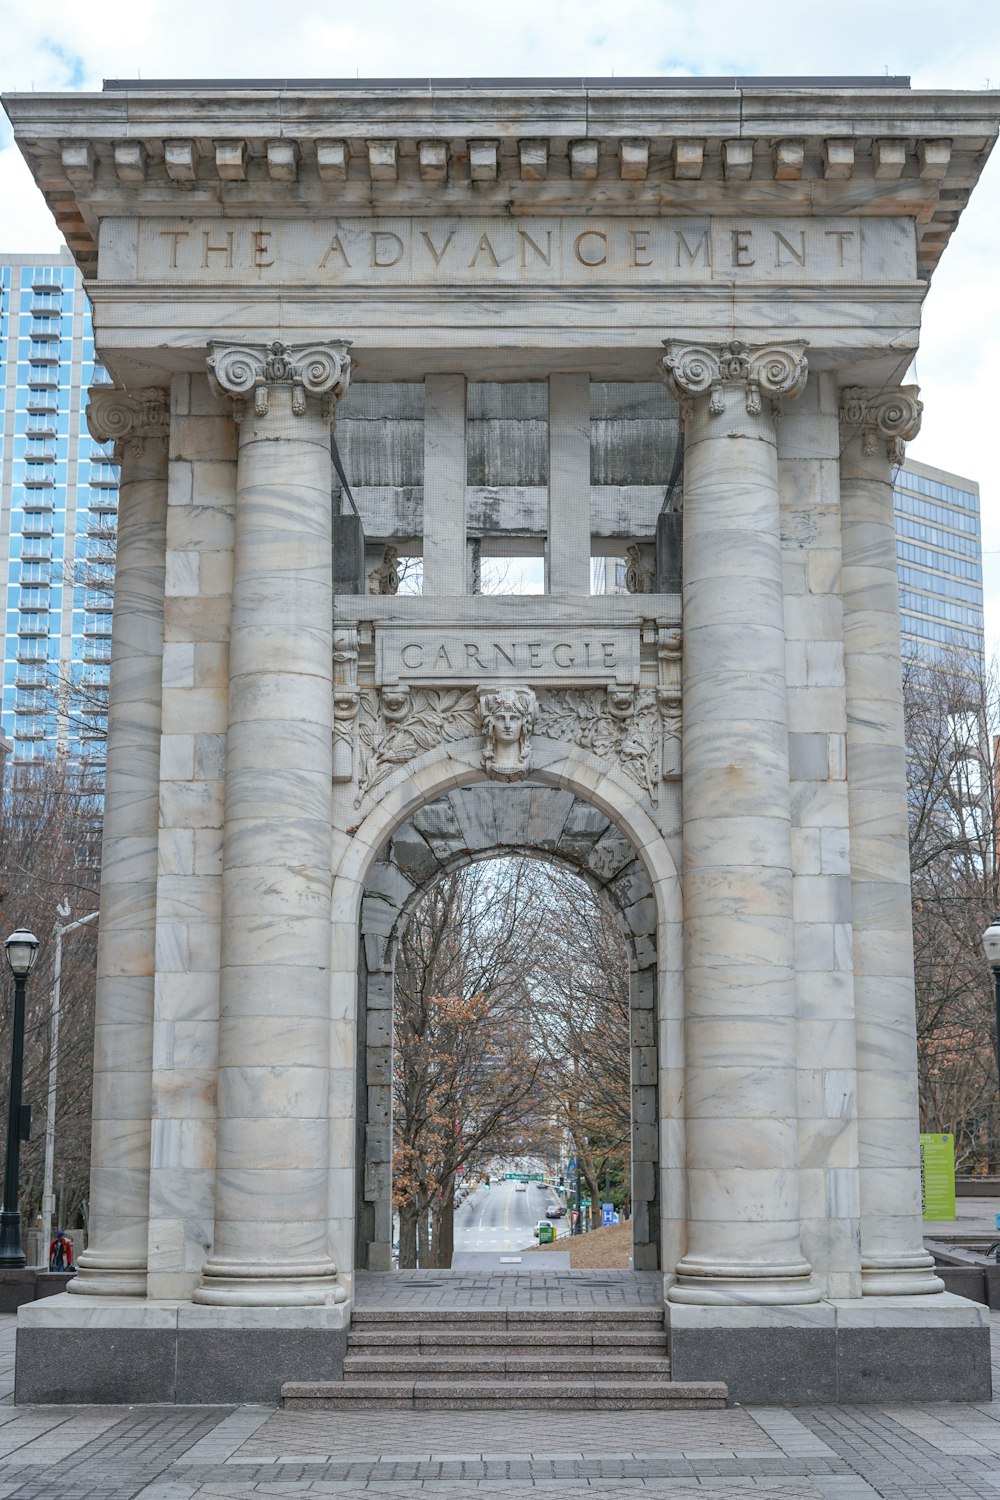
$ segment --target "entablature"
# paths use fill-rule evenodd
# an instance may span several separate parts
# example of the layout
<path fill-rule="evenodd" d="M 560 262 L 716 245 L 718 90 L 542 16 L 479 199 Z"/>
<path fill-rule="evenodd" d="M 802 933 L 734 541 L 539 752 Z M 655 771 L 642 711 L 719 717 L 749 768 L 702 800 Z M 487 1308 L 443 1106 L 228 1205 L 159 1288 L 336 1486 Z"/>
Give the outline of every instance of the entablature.
<path fill-rule="evenodd" d="M 911 216 L 918 224 L 920 274 L 932 272 L 998 133 L 996 94 L 880 88 L 631 88 L 625 80 L 616 87 L 552 87 L 529 81 L 517 86 L 357 88 L 203 88 L 195 84 L 162 89 L 118 87 L 102 94 L 9 95 L 5 101 L 19 144 L 85 276 L 95 274 L 98 224 L 103 217 L 201 215 L 296 217 L 317 211 L 349 217 L 449 214 L 534 216 L 598 211 L 611 215 Z"/>

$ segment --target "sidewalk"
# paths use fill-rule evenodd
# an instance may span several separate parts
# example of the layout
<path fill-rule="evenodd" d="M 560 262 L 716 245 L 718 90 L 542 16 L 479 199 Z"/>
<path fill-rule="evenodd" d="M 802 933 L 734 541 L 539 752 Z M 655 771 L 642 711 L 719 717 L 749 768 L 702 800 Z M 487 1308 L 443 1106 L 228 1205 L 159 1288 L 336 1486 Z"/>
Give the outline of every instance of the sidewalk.
<path fill-rule="evenodd" d="M 988 1235 L 1000 1240 L 1000 1232 L 996 1228 L 996 1216 L 1000 1211 L 1000 1197 L 958 1197 L 956 1201 L 956 1219 L 938 1221 L 924 1220 L 924 1235 L 932 1238 L 941 1233 L 949 1235 L 965 1233 L 976 1235 Z"/>
<path fill-rule="evenodd" d="M 0 1500 L 233 1500 L 285 1496 L 411 1496 L 427 1491 L 459 1500 L 464 1496 L 502 1494 L 505 1500 L 524 1500 L 542 1490 L 562 1500 L 577 1500 L 600 1489 L 610 1497 L 632 1489 L 671 1500 L 731 1500 L 734 1495 L 779 1500 L 1000 1500 L 1000 1403 L 976 1405 L 768 1408 L 692 1413 L 615 1412 L 549 1413 L 284 1413 L 273 1408 L 14 1408 L 11 1401 L 15 1318 L 0 1318 Z M 994 1315 L 994 1381 L 1000 1391 L 1000 1319 Z"/>

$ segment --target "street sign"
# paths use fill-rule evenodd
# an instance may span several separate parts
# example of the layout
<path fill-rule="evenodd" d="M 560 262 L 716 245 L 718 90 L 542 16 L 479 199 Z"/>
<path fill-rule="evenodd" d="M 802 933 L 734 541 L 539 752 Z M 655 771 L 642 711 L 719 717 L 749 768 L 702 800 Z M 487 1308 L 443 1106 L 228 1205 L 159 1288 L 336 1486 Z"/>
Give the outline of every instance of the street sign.
<path fill-rule="evenodd" d="M 615 1221 L 615 1215 L 613 1203 L 602 1203 L 602 1226 L 611 1226 Z"/>
<path fill-rule="evenodd" d="M 954 1139 L 952 1134 L 920 1134 L 922 1210 L 924 1220 L 943 1220 L 954 1221 L 956 1217 L 955 1190 Z"/>

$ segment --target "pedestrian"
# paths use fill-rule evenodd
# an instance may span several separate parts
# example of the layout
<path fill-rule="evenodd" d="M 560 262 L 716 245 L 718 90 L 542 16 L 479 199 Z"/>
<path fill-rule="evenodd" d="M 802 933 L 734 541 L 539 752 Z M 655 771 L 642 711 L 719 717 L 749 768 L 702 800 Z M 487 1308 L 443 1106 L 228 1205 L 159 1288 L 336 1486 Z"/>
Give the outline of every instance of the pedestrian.
<path fill-rule="evenodd" d="M 59 1272 L 74 1270 L 73 1257 L 73 1247 L 72 1242 L 63 1230 L 57 1228 L 49 1248 L 49 1270 Z"/>

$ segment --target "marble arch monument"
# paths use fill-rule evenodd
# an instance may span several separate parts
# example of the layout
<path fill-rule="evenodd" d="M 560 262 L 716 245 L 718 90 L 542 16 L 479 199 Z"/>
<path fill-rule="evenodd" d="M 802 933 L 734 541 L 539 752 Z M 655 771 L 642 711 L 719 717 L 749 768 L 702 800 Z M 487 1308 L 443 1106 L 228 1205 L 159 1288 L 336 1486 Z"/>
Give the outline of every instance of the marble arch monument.
<path fill-rule="evenodd" d="M 357 1266 L 385 1264 L 385 1019 L 393 934 L 414 893 L 441 868 L 511 846 L 564 859 L 613 892 L 633 952 L 638 1263 L 661 1268 L 675 1374 L 739 1380 L 758 1399 L 984 1398 L 990 1386 L 984 1311 L 944 1292 L 922 1243 L 891 466 L 920 424 L 919 392 L 906 382 L 929 280 L 997 134 L 995 95 L 909 90 L 904 79 L 108 85 L 101 94 L 15 94 L 5 100 L 18 142 L 85 276 L 110 385 L 92 391 L 89 427 L 122 461 L 98 987 L 90 1244 L 70 1293 L 22 1310 L 18 1336 L 19 1400 L 272 1400 L 284 1378 L 338 1377 Z M 544 595 L 488 598 L 476 589 L 484 561 L 506 550 L 545 558 Z M 592 594 L 592 558 L 625 555 L 629 592 Z M 422 559 L 423 594 L 394 593 L 398 558 Z M 356 511 L 330 461 L 333 420 Z M 683 483 L 671 483 L 679 427 L 684 434 Z"/>

